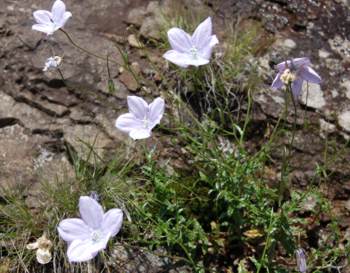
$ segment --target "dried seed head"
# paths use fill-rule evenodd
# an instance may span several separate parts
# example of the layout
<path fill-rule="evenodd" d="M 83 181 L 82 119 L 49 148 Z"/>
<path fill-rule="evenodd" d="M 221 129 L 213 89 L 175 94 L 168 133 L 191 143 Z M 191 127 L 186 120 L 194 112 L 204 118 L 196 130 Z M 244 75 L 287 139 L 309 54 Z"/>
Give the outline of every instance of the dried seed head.
<path fill-rule="evenodd" d="M 47 238 L 45 233 L 40 237 L 33 243 L 28 244 L 26 247 L 26 248 L 31 250 L 40 249 L 50 250 L 50 249 L 52 246 L 52 242 Z"/>
<path fill-rule="evenodd" d="M 43 249 L 50 250 L 52 246 L 52 242 L 47 238 L 45 232 L 40 238 L 39 237 L 37 241 L 38 245 L 38 249 Z"/>
<path fill-rule="evenodd" d="M 41 264 L 46 264 L 50 262 L 52 258 L 51 252 L 47 249 L 41 249 L 39 248 L 36 252 L 36 257 L 37 261 Z"/>

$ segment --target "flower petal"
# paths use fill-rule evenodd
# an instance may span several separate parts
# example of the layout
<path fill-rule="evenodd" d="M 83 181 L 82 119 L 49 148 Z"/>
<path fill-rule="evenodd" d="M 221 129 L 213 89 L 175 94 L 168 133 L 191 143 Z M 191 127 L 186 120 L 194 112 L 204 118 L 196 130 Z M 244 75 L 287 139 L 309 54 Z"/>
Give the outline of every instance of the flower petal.
<path fill-rule="evenodd" d="M 196 29 L 191 38 L 192 44 L 199 50 L 200 50 L 206 47 L 210 44 L 212 37 L 212 22 L 211 17 L 209 17 L 201 23 Z"/>
<path fill-rule="evenodd" d="M 201 56 L 197 56 L 197 58 L 194 58 L 190 59 L 192 58 L 187 59 L 188 63 L 188 65 L 192 65 L 197 67 L 203 65 L 205 65 L 209 63 L 209 60 L 205 58 L 204 58 Z"/>
<path fill-rule="evenodd" d="M 147 116 L 149 109 L 147 102 L 140 97 L 134 96 L 129 96 L 128 95 L 127 100 L 129 111 L 131 113 L 138 119 L 142 120 Z"/>
<path fill-rule="evenodd" d="M 309 58 L 304 57 L 302 58 L 296 58 L 291 60 L 287 60 L 283 62 L 280 63 L 276 66 L 277 68 L 280 72 L 285 70 L 287 68 L 293 68 L 293 65 L 297 70 L 300 66 L 307 65 L 305 66 L 310 65 L 310 61 Z"/>
<path fill-rule="evenodd" d="M 151 123 L 151 129 L 159 123 L 163 116 L 164 112 L 165 104 L 164 99 L 160 98 L 156 98 L 149 106 L 150 110 L 149 114 L 149 118 Z"/>
<path fill-rule="evenodd" d="M 48 35 L 52 35 L 54 31 L 54 27 L 53 25 L 39 24 L 34 24 L 32 27 L 33 30 L 39 31 L 47 34 Z"/>
<path fill-rule="evenodd" d="M 135 129 L 131 131 L 130 131 L 129 135 L 132 139 L 136 140 L 140 139 L 144 139 L 150 137 L 151 135 L 151 130 L 143 129 Z"/>
<path fill-rule="evenodd" d="M 210 42 L 209 42 L 207 46 L 203 47 L 200 51 L 200 56 L 204 58 L 205 59 L 209 60 L 211 56 L 212 50 L 215 45 L 218 44 L 218 40 L 216 36 L 217 35 L 213 35 Z"/>
<path fill-rule="evenodd" d="M 192 46 L 191 39 L 190 35 L 183 30 L 179 28 L 171 28 L 167 33 L 169 42 L 173 50 L 183 53 L 185 52 L 189 52 Z"/>
<path fill-rule="evenodd" d="M 306 66 L 302 68 L 300 72 L 300 77 L 309 82 L 317 84 L 320 84 L 322 80 L 320 76 L 318 75 L 316 71 L 314 71 L 311 67 L 307 66 Z"/>
<path fill-rule="evenodd" d="M 293 81 L 292 86 L 292 91 L 294 98 L 298 98 L 300 95 L 302 90 L 303 80 L 302 78 L 297 78 L 297 79 Z"/>
<path fill-rule="evenodd" d="M 143 128 L 143 124 L 141 120 L 137 119 L 134 115 L 130 113 L 125 113 L 127 114 L 123 114 L 117 118 L 115 125 L 118 129 L 124 132 L 128 133 L 134 129 Z"/>
<path fill-rule="evenodd" d="M 69 18 L 72 17 L 72 13 L 70 12 L 65 12 L 59 23 L 60 26 L 63 27 Z"/>
<path fill-rule="evenodd" d="M 36 242 L 27 244 L 26 247 L 27 249 L 32 250 L 37 249 L 39 244 L 38 244 L 37 240 Z"/>
<path fill-rule="evenodd" d="M 108 241 L 110 237 L 110 234 L 106 234 L 103 238 L 103 239 L 98 242 L 94 242 L 90 239 L 82 240 L 75 240 L 68 246 L 67 255 L 70 262 L 82 262 L 90 260 L 95 257 L 98 253 L 100 251 L 106 248 Z"/>
<path fill-rule="evenodd" d="M 104 215 L 102 225 L 102 231 L 105 233 L 109 233 L 112 235 L 110 236 L 115 236 L 120 230 L 122 225 L 123 219 L 123 214 L 122 210 L 118 209 L 112 209 L 105 213 Z"/>
<path fill-rule="evenodd" d="M 280 71 L 276 76 L 271 86 L 272 89 L 275 90 L 279 89 L 283 87 L 283 83 L 280 78 L 282 73 Z"/>
<path fill-rule="evenodd" d="M 79 208 L 81 217 L 86 224 L 90 227 L 94 229 L 98 229 L 101 225 L 103 218 L 103 213 L 104 215 L 103 209 L 99 203 L 95 200 L 92 198 L 88 196 L 81 196 L 79 200 Z"/>
<path fill-rule="evenodd" d="M 185 58 L 188 58 L 188 55 L 186 54 L 181 53 L 175 50 L 168 50 L 163 56 L 165 59 L 181 67 L 186 68 L 188 67 L 187 61 L 185 61 Z"/>
<path fill-rule="evenodd" d="M 219 43 L 219 40 L 218 40 L 216 35 L 212 35 L 211 37 L 210 46 L 213 47 Z"/>
<path fill-rule="evenodd" d="M 64 241 L 69 242 L 70 242 L 77 239 L 83 240 L 89 237 L 89 228 L 84 221 L 78 218 L 70 218 L 64 220 L 60 222 L 57 228 L 58 231 L 60 236 Z"/>
<path fill-rule="evenodd" d="M 197 56 L 197 58 L 195 58 L 189 54 L 184 53 L 180 53 L 174 50 L 170 50 L 163 55 L 164 58 L 173 63 L 181 67 L 185 68 L 189 66 L 190 65 L 198 66 L 208 64 L 210 60 L 202 58 L 201 56 Z"/>
<path fill-rule="evenodd" d="M 40 10 L 33 12 L 33 16 L 35 20 L 38 24 L 52 24 L 51 19 L 52 16 L 50 12 L 45 10 Z"/>
<path fill-rule="evenodd" d="M 63 1 L 60 0 L 56 0 L 53 5 L 52 8 L 51 12 L 52 14 L 52 18 L 55 23 L 58 24 L 61 22 L 66 11 L 66 7 Z"/>
<path fill-rule="evenodd" d="M 297 67 L 299 67 L 303 65 L 309 65 L 311 63 L 309 58 L 305 57 L 301 57 L 303 58 L 296 58 L 292 59 L 292 63 Z"/>

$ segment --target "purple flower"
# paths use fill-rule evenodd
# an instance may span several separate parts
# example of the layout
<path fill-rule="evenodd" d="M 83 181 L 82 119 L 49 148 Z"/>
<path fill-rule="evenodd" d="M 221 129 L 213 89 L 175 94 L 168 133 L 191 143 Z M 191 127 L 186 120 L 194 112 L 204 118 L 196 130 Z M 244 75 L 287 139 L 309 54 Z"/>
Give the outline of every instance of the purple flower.
<path fill-rule="evenodd" d="M 146 101 L 139 97 L 135 96 L 128 96 L 127 98 L 129 113 L 123 114 L 116 119 L 116 127 L 120 130 L 129 134 L 130 137 L 135 140 L 147 138 L 151 136 L 151 132 L 154 127 L 159 124 L 162 117 L 164 113 L 165 103 L 163 99 L 159 97 L 155 99 L 152 103 L 148 105 Z"/>
<path fill-rule="evenodd" d="M 46 33 L 47 35 L 51 35 L 56 31 L 64 26 L 67 20 L 72 16 L 71 12 L 66 12 L 66 7 L 63 1 L 59 0 L 56 0 L 53 5 L 52 8 L 51 12 L 46 10 L 40 10 L 36 11 L 33 13 L 34 19 L 35 19 L 37 24 L 32 25 L 32 29 L 38 31 Z"/>
<path fill-rule="evenodd" d="M 167 60 L 181 67 L 187 68 L 190 65 L 198 66 L 208 64 L 211 56 L 212 49 L 215 45 L 219 43 L 216 35 L 212 35 L 212 24 L 211 17 L 209 17 L 199 25 L 196 29 L 192 36 L 191 36 L 183 30 L 179 28 L 171 28 L 168 32 L 168 37 L 172 50 L 167 51 L 163 56 Z"/>
<path fill-rule="evenodd" d="M 297 59 L 288 60 L 278 64 L 277 66 L 278 72 L 271 86 L 274 90 L 282 88 L 285 85 L 291 84 L 292 92 L 294 97 L 297 98 L 301 93 L 304 80 L 311 83 L 319 84 L 322 82 L 321 77 L 310 67 L 311 63 L 309 58 L 295 58 Z"/>
<path fill-rule="evenodd" d="M 122 226 L 123 214 L 120 209 L 112 209 L 105 213 L 104 212 L 100 204 L 92 198 L 83 195 L 79 200 L 79 207 L 81 219 L 79 218 L 71 218 L 63 220 L 59 223 L 58 230 L 60 237 L 68 243 L 67 255 L 70 262 L 80 262 L 87 261 L 95 257 L 98 253 L 100 251 L 106 248 L 109 239 L 117 234 Z"/>
<path fill-rule="evenodd" d="M 296 257 L 297 265 L 299 272 L 304 273 L 308 272 L 307 271 L 306 257 L 305 252 L 302 248 L 300 248 L 296 250 Z"/>

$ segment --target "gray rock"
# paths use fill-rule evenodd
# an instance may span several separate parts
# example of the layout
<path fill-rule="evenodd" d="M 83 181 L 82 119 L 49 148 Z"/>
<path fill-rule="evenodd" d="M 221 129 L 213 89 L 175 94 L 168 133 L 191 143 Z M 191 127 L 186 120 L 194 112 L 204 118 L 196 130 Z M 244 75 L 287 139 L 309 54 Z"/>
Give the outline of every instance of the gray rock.
<path fill-rule="evenodd" d="M 319 109 L 323 108 L 326 104 L 326 102 L 323 95 L 323 91 L 321 89 L 320 85 L 311 83 L 308 83 L 304 82 L 303 89 L 303 91 L 300 99 L 301 103 L 302 103 L 307 106 L 315 109 Z"/>
<path fill-rule="evenodd" d="M 333 39 L 329 39 L 328 42 L 332 49 L 334 51 L 341 55 L 341 56 L 345 58 L 349 58 L 350 56 L 350 41 L 346 40 L 348 39 L 344 39 L 339 35 L 337 33 Z"/>
<path fill-rule="evenodd" d="M 338 122 L 339 124 L 345 131 L 350 132 L 350 112 L 348 109 L 347 111 L 341 112 L 338 116 Z"/>
<path fill-rule="evenodd" d="M 147 17 L 143 22 L 140 30 L 140 34 L 146 38 L 156 39 L 156 40 L 160 39 L 160 28 L 161 24 L 157 18 L 155 17 Z"/>
<path fill-rule="evenodd" d="M 350 80 L 348 79 L 344 79 L 341 83 L 340 85 L 345 89 L 345 94 L 348 99 L 350 99 Z"/>
<path fill-rule="evenodd" d="M 140 273 L 157 272 L 188 273 L 193 272 L 190 268 L 186 266 L 171 266 L 171 258 L 166 257 L 166 251 L 159 249 L 153 253 L 148 250 L 144 248 L 130 248 L 121 244 L 116 244 L 113 248 L 111 255 L 110 263 L 118 272 L 131 273 L 138 272 Z"/>
<path fill-rule="evenodd" d="M 83 125 L 78 124 L 76 125 L 69 125 L 63 127 L 64 137 L 67 142 L 71 145 L 78 154 L 80 158 L 93 162 L 96 160 L 99 161 L 98 157 L 103 158 L 105 157 L 107 152 L 112 148 L 113 144 L 113 140 L 96 126 L 91 124 Z M 92 153 L 92 158 L 87 158 L 91 153 L 91 148 L 93 148 L 94 153 Z M 97 157 L 93 154 L 96 153 Z"/>
<path fill-rule="evenodd" d="M 141 26 L 143 21 L 146 16 L 147 13 L 145 8 L 143 7 L 138 7 L 136 8 L 131 10 L 129 13 L 127 18 L 127 22 L 134 25 L 139 27 Z"/>
<path fill-rule="evenodd" d="M 1 169 L 0 186 L 17 187 L 20 185 L 27 187 L 31 186 L 31 194 L 36 190 L 32 187 L 39 181 L 54 182 L 65 174 L 69 176 L 72 174 L 72 168 L 63 154 L 54 151 L 54 147 L 61 144 L 59 139 L 55 139 L 48 135 L 42 134 L 31 134 L 31 131 L 18 124 L 16 124 L 0 128 L 0 136 L 1 140 L 0 145 L 0 163 Z"/>
<path fill-rule="evenodd" d="M 336 126 L 333 124 L 323 119 L 321 119 L 319 120 L 320 126 L 320 131 L 321 137 L 325 137 L 328 133 L 334 133 L 336 130 Z"/>
<path fill-rule="evenodd" d="M 318 52 L 319 57 L 323 59 L 325 59 L 329 57 L 330 55 L 331 54 L 327 51 L 323 49 L 320 49 Z"/>

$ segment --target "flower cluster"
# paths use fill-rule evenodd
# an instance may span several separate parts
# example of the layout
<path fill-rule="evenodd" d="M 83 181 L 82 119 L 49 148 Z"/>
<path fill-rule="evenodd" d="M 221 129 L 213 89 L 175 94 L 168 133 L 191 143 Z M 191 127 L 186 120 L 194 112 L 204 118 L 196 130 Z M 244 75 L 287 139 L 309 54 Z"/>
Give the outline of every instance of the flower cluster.
<path fill-rule="evenodd" d="M 118 234 L 121 228 L 123 220 L 123 212 L 119 209 L 115 208 L 105 212 L 96 199 L 88 196 L 80 196 L 79 203 L 80 218 L 69 218 L 61 221 L 57 228 L 60 238 L 68 243 L 67 255 L 70 262 L 83 262 L 94 258 L 100 251 L 105 249 L 110 238 Z M 184 69 L 192 65 L 196 67 L 209 64 L 213 49 L 219 42 L 212 29 L 212 20 L 209 16 L 197 27 L 192 35 L 177 27 L 171 28 L 167 33 L 171 49 L 162 56 L 167 60 Z M 134 140 L 144 139 L 151 137 L 153 128 L 159 124 L 164 114 L 165 108 L 165 102 L 163 98 L 159 97 L 149 104 L 143 98 L 135 96 L 127 96 L 127 103 L 129 112 L 121 115 L 115 121 L 116 128 L 127 134 Z M 311 67 L 311 61 L 307 58 L 297 58 L 282 62 L 277 65 L 278 73 L 271 86 L 274 89 L 289 88 L 296 99 L 300 95 L 304 81 L 320 84 L 322 79 Z M 43 10 L 34 11 L 33 15 L 36 22 L 31 29 L 53 36 L 55 31 L 63 28 L 69 18 L 72 17 L 72 13 L 66 10 L 66 6 L 62 0 L 56 0 L 53 5 L 51 11 Z M 27 246 L 28 249 L 35 249 L 38 262 L 44 264 L 52 260 L 50 251 L 52 244 L 45 234 L 35 242 Z M 63 59 L 57 55 L 46 59 L 43 71 L 58 67 Z M 296 252 L 299 272 L 306 272 L 306 261 L 305 254 L 301 249 Z"/>

